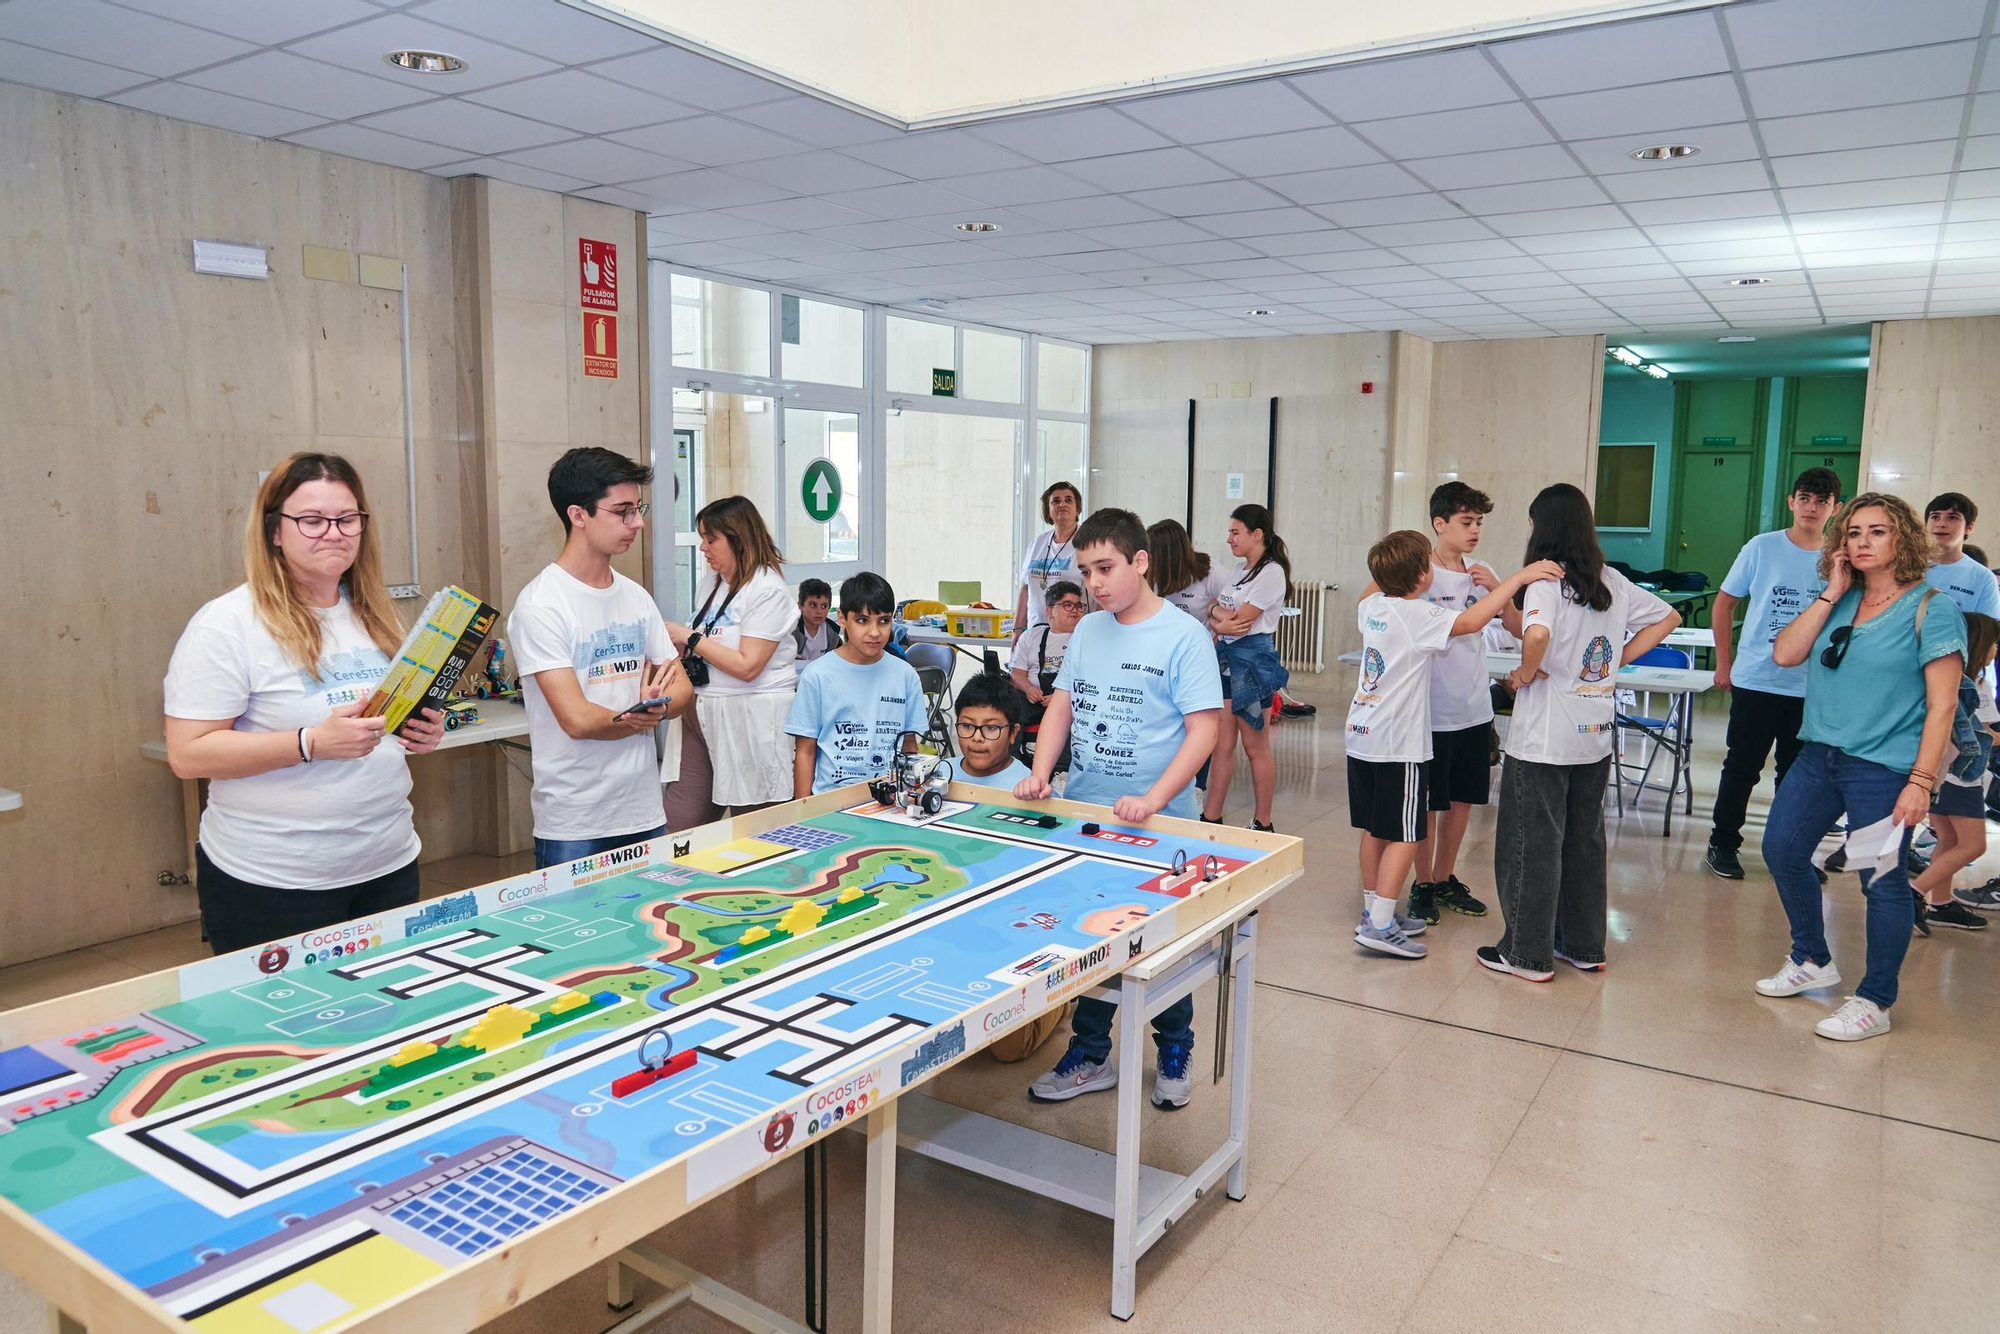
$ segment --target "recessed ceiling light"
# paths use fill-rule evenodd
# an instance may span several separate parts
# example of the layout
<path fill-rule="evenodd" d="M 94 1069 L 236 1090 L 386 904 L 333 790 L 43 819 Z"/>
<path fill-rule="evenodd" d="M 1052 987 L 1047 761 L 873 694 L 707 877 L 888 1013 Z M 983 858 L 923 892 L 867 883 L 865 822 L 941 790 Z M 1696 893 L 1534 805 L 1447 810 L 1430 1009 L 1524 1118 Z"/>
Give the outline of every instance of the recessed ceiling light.
<path fill-rule="evenodd" d="M 451 74 L 463 71 L 466 67 L 466 62 L 458 57 L 438 52 L 414 50 L 398 50 L 386 54 L 384 58 L 386 64 L 406 71 L 428 74 Z"/>
<path fill-rule="evenodd" d="M 965 232 L 977 234 L 985 234 L 997 232 L 1002 229 L 1001 224 L 985 221 L 971 220 L 955 224 L 956 229 Z"/>
<path fill-rule="evenodd" d="M 1747 277 L 1728 280 L 1727 285 L 1741 287 L 1768 285 L 1772 280 L 1761 277 Z"/>
<path fill-rule="evenodd" d="M 1719 343 L 1751 343 L 1757 341 L 1756 336 L 1740 334 L 1719 336 L 1716 340 Z"/>
<path fill-rule="evenodd" d="M 1670 161 L 1696 156 L 1702 151 L 1699 146 L 1680 144 L 1667 144 L 1650 146 L 1630 152 L 1629 156 L 1639 161 Z"/>
<path fill-rule="evenodd" d="M 1629 349 L 1621 346 L 1611 346 L 1606 349 L 1606 355 L 1625 365 L 1636 368 L 1644 363 L 1644 359 Z"/>
<path fill-rule="evenodd" d="M 914 304 L 933 309 L 943 309 L 948 305 L 948 301 L 942 298 L 930 297 L 917 298 Z"/>
<path fill-rule="evenodd" d="M 1641 369 L 1644 374 L 1656 379 L 1668 379 L 1670 373 L 1664 368 L 1656 364 L 1648 362 Z"/>
<path fill-rule="evenodd" d="M 1275 310 L 1268 308 L 1251 308 L 1244 311 L 1245 316 L 1260 317 L 1271 316 L 1275 314 Z"/>

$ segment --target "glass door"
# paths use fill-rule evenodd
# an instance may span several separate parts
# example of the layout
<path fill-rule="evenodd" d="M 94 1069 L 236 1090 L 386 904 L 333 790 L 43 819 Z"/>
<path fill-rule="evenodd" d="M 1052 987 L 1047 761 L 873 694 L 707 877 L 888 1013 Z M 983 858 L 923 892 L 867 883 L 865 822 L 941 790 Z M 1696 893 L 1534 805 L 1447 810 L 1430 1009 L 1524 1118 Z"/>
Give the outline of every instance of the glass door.
<path fill-rule="evenodd" d="M 792 584 L 813 576 L 825 580 L 837 590 L 839 582 L 864 568 L 867 484 L 863 438 L 865 414 L 860 411 L 786 405 L 783 412 L 783 467 L 779 508 L 784 517 L 779 540 L 786 557 L 786 578 Z"/>

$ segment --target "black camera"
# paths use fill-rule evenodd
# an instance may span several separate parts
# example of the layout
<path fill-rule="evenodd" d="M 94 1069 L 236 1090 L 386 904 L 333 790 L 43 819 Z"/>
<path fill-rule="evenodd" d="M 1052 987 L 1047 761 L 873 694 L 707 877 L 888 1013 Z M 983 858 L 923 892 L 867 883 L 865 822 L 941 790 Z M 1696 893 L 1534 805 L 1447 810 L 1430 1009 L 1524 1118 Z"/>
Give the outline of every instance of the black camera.
<path fill-rule="evenodd" d="M 682 660 L 683 671 L 691 685 L 697 688 L 707 687 L 710 683 L 710 664 L 704 659 L 694 653 L 690 652 L 683 655 Z"/>

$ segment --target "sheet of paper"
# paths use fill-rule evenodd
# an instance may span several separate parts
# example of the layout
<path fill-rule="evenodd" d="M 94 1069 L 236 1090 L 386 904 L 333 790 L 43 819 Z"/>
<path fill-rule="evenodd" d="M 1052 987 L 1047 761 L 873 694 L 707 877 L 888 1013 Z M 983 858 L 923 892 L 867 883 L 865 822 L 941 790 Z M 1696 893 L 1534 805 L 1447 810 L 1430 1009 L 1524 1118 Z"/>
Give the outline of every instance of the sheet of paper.
<path fill-rule="evenodd" d="M 1905 827 L 1895 821 L 1893 815 L 1849 833 L 1847 841 L 1848 869 L 1857 872 L 1866 869 L 1880 875 L 1896 867 L 1901 859 Z"/>

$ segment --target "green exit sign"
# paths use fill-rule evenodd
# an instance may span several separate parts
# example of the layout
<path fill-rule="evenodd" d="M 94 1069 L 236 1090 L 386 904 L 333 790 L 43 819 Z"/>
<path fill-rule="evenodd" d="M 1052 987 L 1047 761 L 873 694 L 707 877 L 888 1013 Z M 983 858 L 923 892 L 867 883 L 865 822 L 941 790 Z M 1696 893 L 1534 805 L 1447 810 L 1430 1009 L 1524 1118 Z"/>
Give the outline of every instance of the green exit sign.
<path fill-rule="evenodd" d="M 1816 446 L 1844 446 L 1848 444 L 1848 437 L 1844 435 L 1816 435 L 1811 438 L 1811 445 Z"/>
<path fill-rule="evenodd" d="M 1736 444 L 1736 436 L 1706 436 L 1701 440 L 1704 446 L 1732 446 Z"/>
<path fill-rule="evenodd" d="M 956 372 L 952 369 L 934 368 L 932 375 L 932 396 L 955 397 Z"/>

